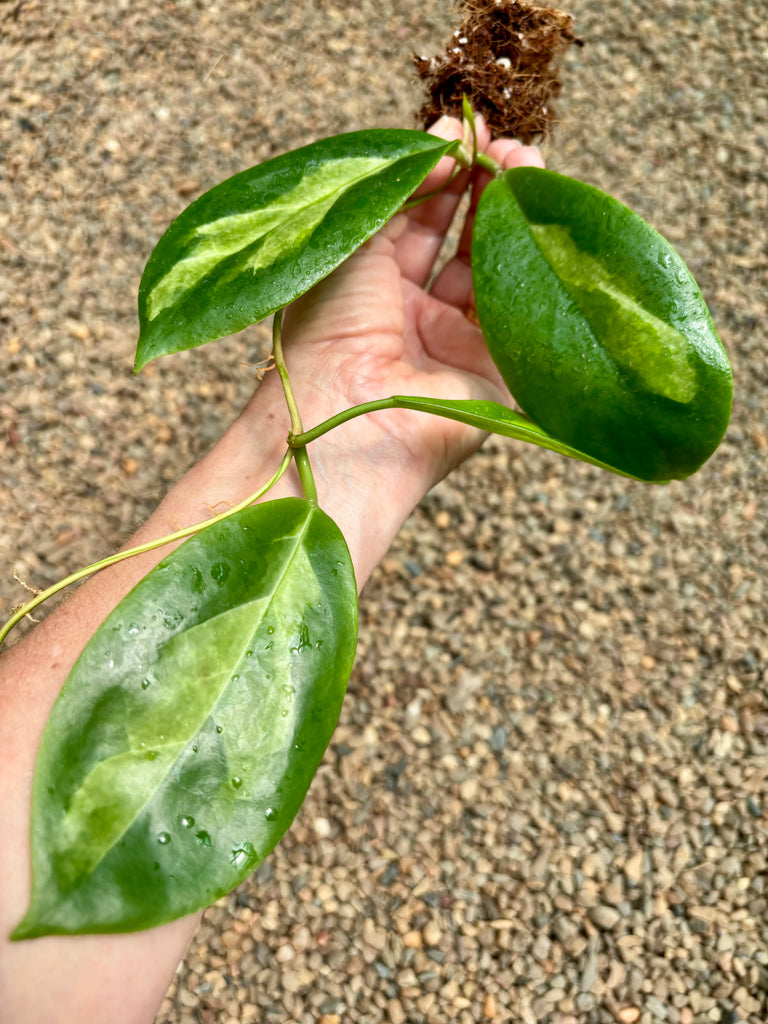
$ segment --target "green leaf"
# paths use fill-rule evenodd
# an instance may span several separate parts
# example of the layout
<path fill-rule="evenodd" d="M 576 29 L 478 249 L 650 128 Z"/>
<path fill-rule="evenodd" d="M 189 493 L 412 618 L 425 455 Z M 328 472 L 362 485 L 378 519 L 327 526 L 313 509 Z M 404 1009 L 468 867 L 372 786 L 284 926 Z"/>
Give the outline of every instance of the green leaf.
<path fill-rule="evenodd" d="M 97 631 L 70 674 L 46 726 L 35 773 L 32 816 L 33 891 L 30 908 L 12 938 L 58 933 L 129 931 L 157 925 L 206 906 L 236 886 L 273 848 L 298 811 L 335 726 L 354 658 L 358 609 L 353 569 L 343 537 L 328 516 L 303 499 L 283 499 L 252 507 L 208 528 L 172 553 L 130 593 Z"/>
<path fill-rule="evenodd" d="M 700 291 L 680 257 L 659 233 L 617 200 L 584 183 L 536 168 L 517 168 L 488 185 L 481 198 L 474 226 L 472 260 L 476 305 L 483 333 L 502 376 L 523 410 L 550 435 L 628 475 L 652 482 L 686 477 L 700 467 L 721 441 L 730 417 L 732 390 L 731 369 Z"/>
<path fill-rule="evenodd" d="M 495 402 L 474 400 L 442 400 L 423 397 L 395 396 L 391 400 L 394 407 L 435 414 L 476 427 L 484 431 L 526 442 L 624 476 L 631 476 L 564 443 L 550 435 L 526 416 Z"/>
<path fill-rule="evenodd" d="M 238 331 L 287 305 L 331 272 L 389 220 L 445 154 L 458 146 L 422 132 L 398 130 L 367 130 L 328 138 L 268 161 L 224 181 L 195 201 L 173 222 L 158 243 L 147 264 L 139 288 L 140 335 L 135 362 L 136 372 L 157 356 L 192 348 Z"/>

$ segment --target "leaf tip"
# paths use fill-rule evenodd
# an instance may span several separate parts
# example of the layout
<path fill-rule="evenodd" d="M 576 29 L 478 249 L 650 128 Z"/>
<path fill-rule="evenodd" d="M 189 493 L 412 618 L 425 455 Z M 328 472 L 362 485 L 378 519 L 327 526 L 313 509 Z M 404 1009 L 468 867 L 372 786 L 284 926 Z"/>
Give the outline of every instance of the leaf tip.
<path fill-rule="evenodd" d="M 134 375 L 137 376 L 146 365 L 157 357 L 147 352 L 147 345 L 143 343 L 143 339 L 140 337 L 137 345 L 133 368 Z"/>
<path fill-rule="evenodd" d="M 38 920 L 30 908 L 22 919 L 10 933 L 8 937 L 10 941 L 20 941 L 40 937 L 48 933 L 48 930 Z"/>

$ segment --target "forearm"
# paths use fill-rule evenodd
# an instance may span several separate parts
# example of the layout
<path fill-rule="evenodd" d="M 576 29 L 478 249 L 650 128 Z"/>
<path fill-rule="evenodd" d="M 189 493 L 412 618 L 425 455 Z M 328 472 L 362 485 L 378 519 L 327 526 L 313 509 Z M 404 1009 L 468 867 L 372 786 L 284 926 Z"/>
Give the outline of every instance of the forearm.
<path fill-rule="evenodd" d="M 0 1000 L 4 1024 L 34 1024 L 38 1021 L 76 1022 L 145 1022 L 151 1020 L 196 924 L 196 916 L 157 929 L 126 935 L 54 937 L 10 944 L 4 939 L 25 911 L 29 893 L 29 811 L 35 755 L 50 708 L 80 651 L 103 619 L 142 576 L 169 550 L 165 547 L 120 563 L 90 579 L 58 610 L 0 660 L 0 748 L 4 752 L 0 782 L 0 812 L 4 825 L 0 856 Z M 320 505 L 336 520 L 348 541 L 360 587 L 385 551 L 405 517 L 431 483 L 428 472 L 406 462 L 406 453 L 379 428 L 363 421 L 354 421 L 312 447 Z M 240 502 L 270 478 L 284 453 L 289 421 L 276 377 L 269 376 L 250 404 L 213 450 L 171 491 L 131 543 L 145 542 L 209 517 L 213 506 Z M 307 387 L 297 396 L 309 426 L 339 409 L 335 401 Z M 292 467 L 268 497 L 301 494 L 298 478 Z"/>

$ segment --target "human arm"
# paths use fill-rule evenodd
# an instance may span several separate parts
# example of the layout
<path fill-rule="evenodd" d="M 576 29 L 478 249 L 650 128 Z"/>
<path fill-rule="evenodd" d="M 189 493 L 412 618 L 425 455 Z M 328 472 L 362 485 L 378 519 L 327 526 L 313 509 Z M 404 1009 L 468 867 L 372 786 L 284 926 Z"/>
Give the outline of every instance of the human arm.
<path fill-rule="evenodd" d="M 4 754 L 0 785 L 0 817 L 3 823 L 0 864 L 0 1008 L 7 1024 L 34 1024 L 38 1021 L 141 1022 L 151 1020 L 196 924 L 196 915 L 156 929 L 125 935 L 52 937 L 11 944 L 4 938 L 23 914 L 29 893 L 29 805 L 35 754 L 49 711 L 74 661 L 103 618 L 168 549 L 124 561 L 95 577 L 0 661 L 0 747 Z M 352 404 L 398 393 L 504 401 L 508 398 L 477 330 L 464 315 L 471 298 L 471 277 L 465 258 L 469 234 L 463 237 L 458 258 L 447 266 L 428 293 L 423 290 L 467 179 L 463 174 L 441 195 L 395 220 L 351 259 L 287 311 L 284 328 L 285 355 L 304 425 L 310 426 Z M 335 519 L 347 540 L 361 587 L 388 547 L 404 519 L 429 488 L 480 444 L 483 435 L 460 424 L 399 409 L 353 420 L 313 444 L 310 451 L 321 506 Z M 270 476 L 284 452 L 289 420 L 277 375 L 270 374 L 221 441 L 170 493 L 133 541 L 142 542 L 206 518 L 210 504 L 241 501 Z M 507 165 L 538 160 L 534 151 L 498 141 L 492 155 Z M 269 497 L 301 493 L 298 478 L 291 469 Z M 424 186 L 431 189 L 450 173 L 450 161 L 443 162 Z"/>

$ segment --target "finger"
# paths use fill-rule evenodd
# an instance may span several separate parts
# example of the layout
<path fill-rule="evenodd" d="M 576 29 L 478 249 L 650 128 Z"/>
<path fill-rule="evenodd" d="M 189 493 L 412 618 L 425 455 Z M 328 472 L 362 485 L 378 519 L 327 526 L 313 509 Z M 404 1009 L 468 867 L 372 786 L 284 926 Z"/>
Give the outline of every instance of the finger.
<path fill-rule="evenodd" d="M 475 214 L 482 192 L 492 178 L 487 172 L 481 172 L 477 177 L 473 185 L 470 205 L 455 255 L 436 278 L 430 292 L 435 298 L 464 310 L 473 308 L 471 264 L 471 243 Z M 545 166 L 540 153 L 536 147 L 522 145 L 514 140 L 498 139 L 493 142 L 487 151 L 505 170 L 521 166 Z"/>
<path fill-rule="evenodd" d="M 452 222 L 462 196 L 468 187 L 472 175 L 466 170 L 450 180 L 455 168 L 455 160 L 446 157 L 442 159 L 417 192 L 416 196 L 441 188 L 439 194 L 409 211 L 407 226 L 396 246 L 396 259 L 403 275 L 422 287 L 429 278 L 446 234 Z M 447 139 L 462 139 L 462 124 L 456 118 L 441 118 L 431 131 Z M 488 144 L 489 133 L 482 119 L 478 119 L 478 143 L 481 147 Z"/>
<path fill-rule="evenodd" d="M 544 160 L 538 147 L 531 145 L 523 145 L 514 140 L 500 138 L 493 141 L 488 148 L 487 152 L 489 156 L 496 160 L 506 170 L 519 166 L 536 166 L 544 169 Z"/>

